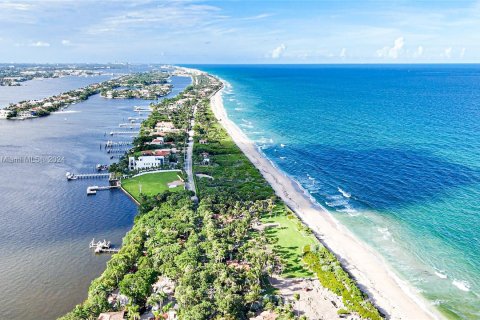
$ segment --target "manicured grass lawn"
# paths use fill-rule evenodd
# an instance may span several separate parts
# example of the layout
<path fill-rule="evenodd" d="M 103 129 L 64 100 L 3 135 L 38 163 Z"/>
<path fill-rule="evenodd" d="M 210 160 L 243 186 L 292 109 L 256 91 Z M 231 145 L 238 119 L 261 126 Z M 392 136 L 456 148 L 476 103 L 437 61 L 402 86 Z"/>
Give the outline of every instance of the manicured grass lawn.
<path fill-rule="evenodd" d="M 127 179 L 122 181 L 122 187 L 127 191 L 138 201 L 140 201 L 140 184 L 142 194 L 149 196 L 153 196 L 157 194 L 167 190 L 174 191 L 183 190 L 183 185 L 175 188 L 169 188 L 168 183 L 178 180 L 180 180 L 178 176 L 179 172 L 162 172 L 160 173 L 155 173 L 147 174 L 133 178 Z"/>
<path fill-rule="evenodd" d="M 266 236 L 274 242 L 273 246 L 274 250 L 282 259 L 284 265 L 283 276 L 288 278 L 305 277 L 311 277 L 314 275 L 305 266 L 302 260 L 303 252 L 303 248 L 307 245 L 313 246 L 318 245 L 317 239 L 312 235 L 298 228 L 299 220 L 292 212 L 289 217 L 289 210 L 282 205 L 277 205 L 273 215 L 266 215 L 261 218 L 261 223 L 278 223 L 279 227 L 270 227 L 265 230 Z"/>

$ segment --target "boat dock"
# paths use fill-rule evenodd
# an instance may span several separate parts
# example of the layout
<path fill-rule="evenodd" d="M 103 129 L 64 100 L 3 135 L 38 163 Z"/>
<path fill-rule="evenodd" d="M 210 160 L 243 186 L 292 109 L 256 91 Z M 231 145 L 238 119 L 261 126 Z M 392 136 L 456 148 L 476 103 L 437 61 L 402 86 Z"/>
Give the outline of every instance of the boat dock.
<path fill-rule="evenodd" d="M 118 186 L 116 185 L 112 186 L 91 186 L 87 187 L 87 195 L 94 195 L 98 192 L 96 191 L 108 190 L 118 188 Z"/>
<path fill-rule="evenodd" d="M 120 249 L 112 248 L 111 247 L 111 242 L 106 240 L 95 242 L 95 238 L 94 240 L 93 238 L 89 245 L 89 248 L 94 249 L 94 252 L 97 253 L 116 253 L 120 251 Z"/>
<path fill-rule="evenodd" d="M 141 124 L 139 123 L 123 123 L 119 124 L 120 129 L 121 128 L 125 127 L 129 127 L 132 128 L 137 127 L 137 128 L 141 126 Z"/>
<path fill-rule="evenodd" d="M 131 121 L 143 121 L 147 119 L 147 117 L 128 117 L 128 120 Z"/>
<path fill-rule="evenodd" d="M 118 146 L 123 146 L 132 145 L 132 142 L 130 141 L 116 141 L 108 140 L 105 145 L 106 148 L 112 148 Z"/>
<path fill-rule="evenodd" d="M 152 112 L 153 110 L 151 108 L 145 107 L 134 107 L 134 111 L 137 112 Z"/>
<path fill-rule="evenodd" d="M 112 135 L 126 135 L 126 134 L 130 135 L 134 134 L 132 135 L 137 135 L 138 133 L 139 132 L 131 131 L 112 131 L 111 130 L 110 135 L 114 136 Z"/>
<path fill-rule="evenodd" d="M 110 177 L 110 173 L 100 173 L 82 174 L 76 174 L 68 172 L 67 171 L 66 176 L 67 180 L 87 179 L 90 178 L 106 178 Z"/>
<path fill-rule="evenodd" d="M 114 153 L 125 153 L 129 151 L 129 149 L 109 149 L 108 151 L 107 149 L 107 154 Z"/>

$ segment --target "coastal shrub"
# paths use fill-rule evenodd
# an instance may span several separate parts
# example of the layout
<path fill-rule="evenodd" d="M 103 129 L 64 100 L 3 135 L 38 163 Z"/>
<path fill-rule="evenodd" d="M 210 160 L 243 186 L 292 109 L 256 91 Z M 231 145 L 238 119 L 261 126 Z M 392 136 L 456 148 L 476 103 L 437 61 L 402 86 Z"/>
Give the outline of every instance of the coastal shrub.
<path fill-rule="evenodd" d="M 305 245 L 303 249 L 303 252 L 306 253 L 310 252 L 311 250 L 311 246 L 309 245 Z"/>
<path fill-rule="evenodd" d="M 354 312 L 363 318 L 373 320 L 382 319 L 382 317 L 372 303 L 367 300 L 367 296 L 357 287 L 346 271 L 344 271 L 336 257 L 323 246 L 318 252 L 307 252 L 304 256 L 304 261 L 308 266 L 317 276 L 322 286 L 330 290 L 336 294 L 342 297 L 343 302 L 348 312 Z"/>

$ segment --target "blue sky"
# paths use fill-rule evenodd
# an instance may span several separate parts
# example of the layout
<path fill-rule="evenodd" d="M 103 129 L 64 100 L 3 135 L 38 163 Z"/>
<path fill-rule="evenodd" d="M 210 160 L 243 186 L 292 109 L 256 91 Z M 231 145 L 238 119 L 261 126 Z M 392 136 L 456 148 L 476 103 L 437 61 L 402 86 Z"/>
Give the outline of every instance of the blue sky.
<path fill-rule="evenodd" d="M 0 1 L 0 62 L 134 62 L 177 63 L 353 63 L 480 62 L 480 1 L 388 1 L 342 1 L 338 0 L 300 1 L 91 1 Z"/>

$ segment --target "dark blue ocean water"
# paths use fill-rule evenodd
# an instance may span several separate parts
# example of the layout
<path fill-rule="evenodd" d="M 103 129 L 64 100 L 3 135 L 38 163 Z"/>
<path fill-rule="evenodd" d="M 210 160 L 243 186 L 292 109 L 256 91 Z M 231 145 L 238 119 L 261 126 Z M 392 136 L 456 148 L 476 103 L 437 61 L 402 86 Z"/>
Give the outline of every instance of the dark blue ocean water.
<path fill-rule="evenodd" d="M 87 247 L 92 238 L 109 240 L 118 247 L 124 235 L 131 228 L 137 209 L 135 204 L 119 190 L 98 192 L 96 196 L 86 196 L 86 188 L 90 185 L 108 185 L 107 179 L 67 181 L 64 174 L 68 171 L 78 173 L 93 173 L 97 163 L 108 163 L 113 162 L 100 146 L 112 138 L 107 134 L 113 130 L 119 130 L 118 123 L 127 122 L 128 117 L 137 115 L 133 110 L 134 105 L 148 106 L 149 101 L 137 100 L 108 100 L 96 95 L 84 102 L 69 107 L 66 113 L 53 114 L 45 118 L 19 121 L 0 120 L 0 158 L 5 159 L 28 156 L 44 158 L 59 157 L 64 160 L 58 163 L 9 163 L 6 159 L 0 162 L 0 319 L 54 319 L 70 310 L 85 299 L 90 282 L 104 270 L 108 255 L 96 255 Z M 77 88 L 102 79 L 69 77 L 58 79 L 51 79 L 30 83 L 25 87 L 3 87 L 1 92 L 12 102 L 60 93 L 67 88 Z M 170 97 L 175 95 L 191 83 L 189 78 L 175 77 L 171 80 L 174 87 Z M 123 141 L 133 139 L 127 135 L 115 139 Z"/>
<path fill-rule="evenodd" d="M 379 252 L 404 280 L 408 281 L 432 303 L 452 318 L 479 319 L 480 313 L 480 65 L 410 65 L 388 66 L 365 65 L 361 66 L 199 66 L 203 70 L 211 72 L 228 81 L 224 102 L 229 115 L 276 165 L 294 178 L 320 203 L 356 234 Z"/>

